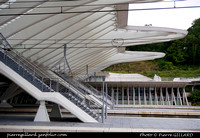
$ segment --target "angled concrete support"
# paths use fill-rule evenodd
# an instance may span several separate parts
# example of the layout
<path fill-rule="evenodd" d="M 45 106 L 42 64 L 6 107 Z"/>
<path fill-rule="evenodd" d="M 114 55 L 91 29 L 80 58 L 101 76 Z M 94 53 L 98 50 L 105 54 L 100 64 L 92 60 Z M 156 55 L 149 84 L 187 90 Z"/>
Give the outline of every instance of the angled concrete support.
<path fill-rule="evenodd" d="M 149 87 L 149 102 L 151 106 L 152 104 L 152 100 L 151 89 Z"/>
<path fill-rule="evenodd" d="M 40 105 L 36 114 L 35 119 L 34 117 L 34 122 L 50 122 L 49 116 L 46 108 L 45 101 L 40 101 Z"/>
<path fill-rule="evenodd" d="M 50 116 L 50 118 L 62 118 L 63 117 L 61 112 L 60 107 L 58 104 L 54 104 L 51 111 Z"/>
<path fill-rule="evenodd" d="M 157 92 L 157 88 L 155 86 L 155 96 L 154 101 L 155 99 L 155 105 L 158 105 L 158 101 Z"/>
<path fill-rule="evenodd" d="M 163 96 L 162 87 L 160 89 L 160 104 L 163 105 L 164 105 L 164 100 Z"/>
<path fill-rule="evenodd" d="M 138 93 L 139 105 L 141 105 L 141 101 L 140 94 L 140 86 L 138 89 Z"/>
<path fill-rule="evenodd" d="M 8 102 L 7 104 L 7 100 L 2 100 L 0 104 L 0 107 L 3 108 L 12 108 L 12 104 L 11 106 Z"/>
<path fill-rule="evenodd" d="M 184 105 L 190 106 L 189 105 L 187 98 L 186 92 L 185 91 L 185 87 L 183 90 L 183 97 Z"/>
<path fill-rule="evenodd" d="M 0 98 L 1 103 L 0 106 L 1 107 L 6 107 L 11 108 L 12 106 L 11 105 L 7 103 L 7 101 L 10 97 L 19 87 L 19 86 L 14 83 L 12 83 L 3 94 Z"/>
<path fill-rule="evenodd" d="M 144 86 L 144 105 L 147 105 L 146 96 L 146 90 Z"/>
<path fill-rule="evenodd" d="M 173 87 L 172 89 L 172 100 L 171 98 L 172 105 L 177 105 L 176 100 L 174 93 Z"/>
<path fill-rule="evenodd" d="M 181 95 L 180 94 L 179 88 L 177 88 L 177 101 L 178 105 L 182 105 L 180 106 L 184 105 L 182 103 Z"/>

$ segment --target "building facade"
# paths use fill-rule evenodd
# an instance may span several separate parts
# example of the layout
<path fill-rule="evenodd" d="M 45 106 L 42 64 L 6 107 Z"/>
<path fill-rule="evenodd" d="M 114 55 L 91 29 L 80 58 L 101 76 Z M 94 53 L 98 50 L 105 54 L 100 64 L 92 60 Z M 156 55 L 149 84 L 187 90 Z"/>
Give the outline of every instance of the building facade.
<path fill-rule="evenodd" d="M 189 105 L 187 98 L 187 96 L 185 90 L 186 85 L 190 83 L 189 82 L 179 81 L 180 82 L 168 81 L 155 81 L 151 79 L 141 75 L 137 74 L 136 75 L 132 74 L 121 74 L 119 77 L 119 74 L 111 73 L 107 76 L 96 76 L 90 77 L 88 83 L 98 90 L 102 92 L 103 92 L 103 80 L 105 80 L 104 83 L 104 91 L 106 91 L 106 85 L 107 87 L 107 92 L 108 94 L 111 98 L 113 103 L 117 105 L 178 105 L 180 106 L 185 105 Z"/>

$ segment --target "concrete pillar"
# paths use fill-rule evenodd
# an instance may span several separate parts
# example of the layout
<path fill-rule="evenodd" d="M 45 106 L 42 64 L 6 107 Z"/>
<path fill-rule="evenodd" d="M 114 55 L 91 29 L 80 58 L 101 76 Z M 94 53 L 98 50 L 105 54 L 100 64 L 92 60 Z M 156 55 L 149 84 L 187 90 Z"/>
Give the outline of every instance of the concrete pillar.
<path fill-rule="evenodd" d="M 122 87 L 122 106 L 124 103 L 124 87 Z"/>
<path fill-rule="evenodd" d="M 164 105 L 164 100 L 162 90 L 162 86 L 160 89 L 160 101 L 161 105 Z"/>
<path fill-rule="evenodd" d="M 182 105 L 182 101 L 180 93 L 179 88 L 177 88 L 177 99 L 178 97 L 177 102 L 179 102 L 179 105 L 183 106 Z"/>
<path fill-rule="evenodd" d="M 45 103 L 45 101 L 40 101 L 40 105 L 36 114 L 35 119 L 34 117 L 34 122 L 50 122 L 49 116 L 47 110 Z"/>
<path fill-rule="evenodd" d="M 151 106 L 152 104 L 152 99 L 151 90 L 149 86 L 149 102 Z"/>
<path fill-rule="evenodd" d="M 50 116 L 50 118 L 62 118 L 62 116 L 63 118 L 62 113 L 60 109 L 60 106 L 58 104 L 54 104 L 51 111 Z"/>
<path fill-rule="evenodd" d="M 127 87 L 127 94 L 128 106 L 129 104 L 129 87 Z"/>
<path fill-rule="evenodd" d="M 133 105 L 135 105 L 135 88 L 133 86 Z"/>
<path fill-rule="evenodd" d="M 114 94 L 113 85 L 111 88 L 112 93 L 111 94 L 112 103 L 114 103 Z"/>
<path fill-rule="evenodd" d="M 6 89 L 6 90 L 0 98 L 1 103 L 0 106 L 1 107 L 6 107 L 10 108 L 13 107 L 9 104 L 7 102 L 8 99 L 12 97 L 10 97 L 19 87 L 17 84 L 13 83 Z"/>
<path fill-rule="evenodd" d="M 183 94 L 185 101 L 186 105 L 189 106 L 188 99 L 187 101 L 187 96 L 185 91 L 185 87 L 183 90 Z"/>
<path fill-rule="evenodd" d="M 146 91 L 144 86 L 144 105 L 147 105 L 146 98 Z"/>
<path fill-rule="evenodd" d="M 171 105 L 169 97 L 168 88 L 166 88 L 166 99 L 167 105 Z"/>
<path fill-rule="evenodd" d="M 171 102 L 172 100 L 172 105 L 177 105 L 174 93 L 173 88 L 172 89 L 172 98 Z"/>
<path fill-rule="evenodd" d="M 139 105 L 141 105 L 141 101 L 140 94 L 140 87 L 138 87 L 138 93 Z"/>
<path fill-rule="evenodd" d="M 155 105 L 158 105 L 158 101 L 157 94 L 157 90 L 155 86 L 155 96 L 154 101 L 155 99 Z"/>
<path fill-rule="evenodd" d="M 168 97 L 167 86 L 165 89 L 165 96 L 166 94 L 165 99 L 165 104 L 168 105 Z"/>
<path fill-rule="evenodd" d="M 7 100 L 2 100 L 0 104 L 0 107 L 3 108 L 12 108 L 12 104 L 11 106 L 8 102 L 7 104 Z"/>
<path fill-rule="evenodd" d="M 171 105 L 174 105 L 176 103 L 173 103 L 173 97 L 174 99 L 173 92 L 173 88 L 171 88 Z"/>
<path fill-rule="evenodd" d="M 118 104 L 118 87 L 117 85 L 117 89 L 116 100 L 116 104 Z"/>

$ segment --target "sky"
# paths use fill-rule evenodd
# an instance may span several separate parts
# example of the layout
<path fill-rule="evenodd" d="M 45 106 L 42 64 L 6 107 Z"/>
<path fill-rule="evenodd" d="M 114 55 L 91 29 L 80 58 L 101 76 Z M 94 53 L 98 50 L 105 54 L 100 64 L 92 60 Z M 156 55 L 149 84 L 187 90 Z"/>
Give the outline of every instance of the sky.
<path fill-rule="evenodd" d="M 167 27 L 171 28 L 182 29 L 186 30 L 191 26 L 193 21 L 196 19 L 200 18 L 200 8 L 185 8 L 187 9 L 182 9 L 154 10 L 145 10 L 133 11 L 129 11 L 128 20 L 128 25 L 143 26 L 146 24 L 152 24 L 152 26 L 163 27 Z M 147 3 L 143 4 L 131 4 L 129 5 L 129 9 L 135 9 L 154 8 L 159 8 L 170 7 L 174 7 L 174 0 L 164 0 L 164 2 Z M 200 6 L 200 0 L 182 0 L 180 1 L 176 1 L 175 3 L 176 7 L 191 6 Z"/>

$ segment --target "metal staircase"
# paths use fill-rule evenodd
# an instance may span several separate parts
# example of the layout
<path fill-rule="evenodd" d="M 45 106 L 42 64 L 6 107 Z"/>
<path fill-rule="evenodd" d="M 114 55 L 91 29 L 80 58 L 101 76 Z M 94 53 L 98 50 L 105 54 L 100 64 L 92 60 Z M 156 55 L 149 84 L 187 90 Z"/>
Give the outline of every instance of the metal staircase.
<path fill-rule="evenodd" d="M 75 91 L 77 92 L 87 99 L 88 100 L 93 101 L 95 105 L 100 106 L 102 106 L 103 105 L 103 99 L 102 92 L 100 92 L 98 91 L 88 84 L 84 83 L 83 80 L 77 80 L 69 76 L 62 74 L 58 71 L 54 70 L 51 71 L 53 72 L 59 77 L 63 80 L 64 80 L 64 84 L 65 82 L 71 89 L 72 87 L 77 90 Z M 111 100 L 111 98 L 108 94 L 107 96 L 107 101 L 104 100 L 107 104 L 108 108 L 111 108 L 113 103 Z"/>
<path fill-rule="evenodd" d="M 84 97 L 79 94 L 81 93 L 76 92 L 76 93 L 65 86 L 61 84 L 63 84 L 62 80 L 61 80 L 57 78 L 53 78 L 49 76 L 39 67 L 30 62 L 18 53 L 12 49 L 12 48 L 2 34 L 0 32 L 0 61 L 19 75 L 42 92 L 47 93 L 58 93 L 58 92 L 62 95 L 68 100 L 78 107 L 97 121 L 99 118 L 99 107 L 95 106 L 91 106 L 91 101 L 89 101 Z"/>

